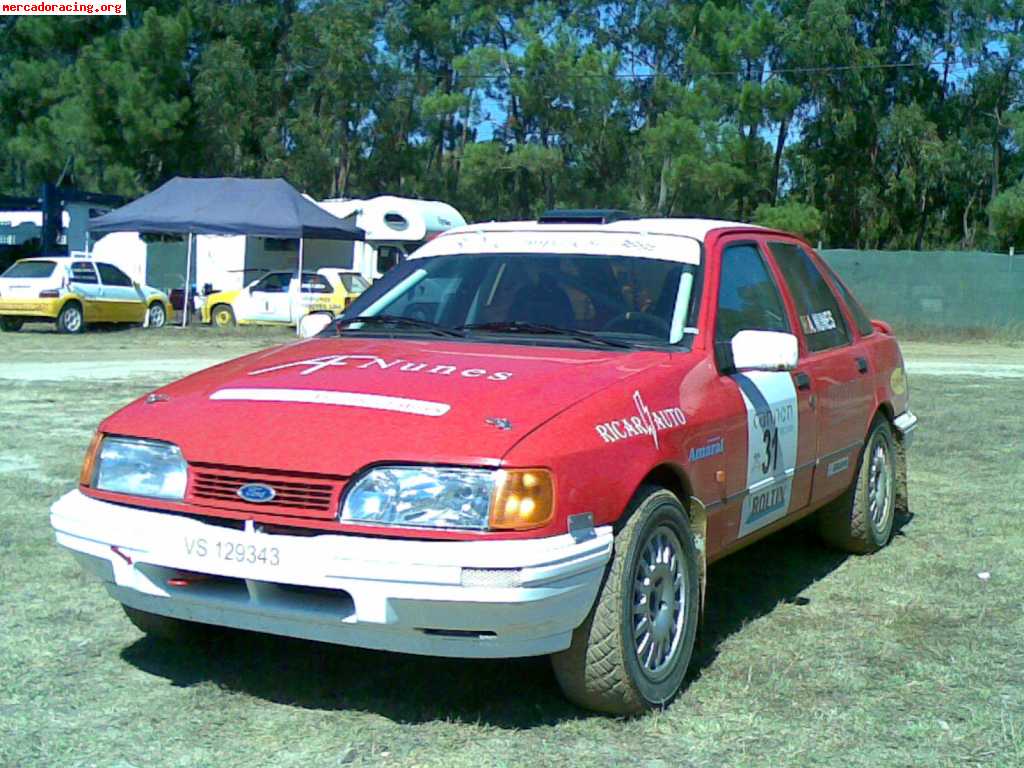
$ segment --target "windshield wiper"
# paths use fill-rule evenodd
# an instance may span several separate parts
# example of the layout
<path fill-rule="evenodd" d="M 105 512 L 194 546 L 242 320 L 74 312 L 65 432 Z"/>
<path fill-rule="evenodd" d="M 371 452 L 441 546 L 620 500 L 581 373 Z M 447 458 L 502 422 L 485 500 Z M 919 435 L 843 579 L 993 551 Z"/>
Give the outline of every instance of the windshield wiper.
<path fill-rule="evenodd" d="M 561 336 L 592 345 L 621 348 L 633 348 L 632 344 L 607 338 L 591 332 L 575 329 L 566 328 L 549 324 L 524 321 L 496 321 L 498 322 L 475 323 L 457 326 L 455 330 L 466 331 L 471 330 L 500 333 L 515 333 L 553 335 Z"/>
<path fill-rule="evenodd" d="M 360 316 L 336 320 L 333 325 L 340 335 L 342 327 L 355 324 L 403 327 L 420 329 L 442 336 L 462 338 L 466 335 L 460 330 L 446 327 L 430 321 L 394 315 L 384 315 Z"/>

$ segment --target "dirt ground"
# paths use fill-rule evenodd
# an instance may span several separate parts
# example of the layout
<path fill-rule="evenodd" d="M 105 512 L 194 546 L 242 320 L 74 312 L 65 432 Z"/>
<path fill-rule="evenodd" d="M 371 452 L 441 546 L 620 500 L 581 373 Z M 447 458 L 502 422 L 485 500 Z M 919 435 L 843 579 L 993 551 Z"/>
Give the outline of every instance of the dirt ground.
<path fill-rule="evenodd" d="M 284 331 L 218 332 L 163 330 L 87 334 L 79 338 L 40 333 L 0 334 L 0 633 L 0 766 L 99 768 L 303 766 L 635 766 L 839 766 L 843 768 L 1024 766 L 1024 570 L 1021 514 L 1024 480 L 1021 402 L 1024 349 L 1003 344 L 905 344 L 914 410 L 921 422 L 910 460 L 911 511 L 889 547 L 872 557 L 848 557 L 823 548 L 807 528 L 785 530 L 711 567 L 704 626 L 686 688 L 668 708 L 633 720 L 607 719 L 576 709 L 562 700 L 546 660 L 461 661 L 388 654 L 243 633 L 215 632 L 203 647 L 159 643 L 139 634 L 102 590 L 54 542 L 48 522 L 49 504 L 74 485 L 84 450 L 98 422 L 117 407 L 179 375 L 292 337 Z"/>

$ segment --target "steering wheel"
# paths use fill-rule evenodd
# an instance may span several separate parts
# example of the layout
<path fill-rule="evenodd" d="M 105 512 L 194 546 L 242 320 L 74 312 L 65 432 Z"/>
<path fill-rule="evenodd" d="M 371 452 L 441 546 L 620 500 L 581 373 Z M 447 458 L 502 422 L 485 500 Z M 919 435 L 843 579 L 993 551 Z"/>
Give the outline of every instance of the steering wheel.
<path fill-rule="evenodd" d="M 601 330 L 606 331 L 638 332 L 657 337 L 666 339 L 671 326 L 668 322 L 653 314 L 641 311 L 628 311 L 613 318 L 604 325 Z"/>

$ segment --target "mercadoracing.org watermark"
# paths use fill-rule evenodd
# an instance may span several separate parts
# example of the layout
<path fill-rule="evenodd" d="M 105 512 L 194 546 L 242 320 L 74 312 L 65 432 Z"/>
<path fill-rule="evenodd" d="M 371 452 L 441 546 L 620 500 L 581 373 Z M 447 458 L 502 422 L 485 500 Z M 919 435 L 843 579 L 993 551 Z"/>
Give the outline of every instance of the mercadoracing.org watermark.
<path fill-rule="evenodd" d="M 126 0 L 118 2 L 98 3 L 76 2 L 0 2 L 0 15 L 126 15 Z"/>

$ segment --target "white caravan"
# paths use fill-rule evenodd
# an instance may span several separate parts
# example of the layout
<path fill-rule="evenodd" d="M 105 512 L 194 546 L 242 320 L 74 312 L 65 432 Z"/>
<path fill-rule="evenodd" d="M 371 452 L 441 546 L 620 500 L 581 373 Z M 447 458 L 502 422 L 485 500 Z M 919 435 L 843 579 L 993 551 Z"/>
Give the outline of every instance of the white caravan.
<path fill-rule="evenodd" d="M 354 269 L 359 272 L 369 281 L 373 281 L 419 247 L 443 232 L 467 224 L 461 213 L 451 205 L 440 201 L 423 200 L 390 196 L 381 196 L 369 199 L 327 199 L 317 204 L 337 217 L 351 220 L 366 232 L 366 242 L 354 242 Z"/>

